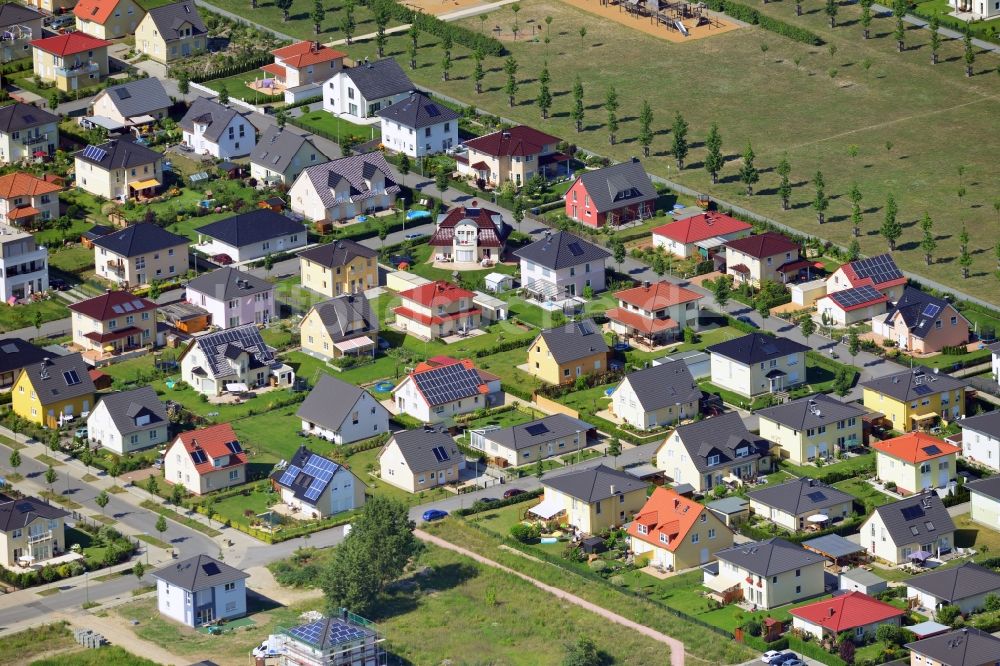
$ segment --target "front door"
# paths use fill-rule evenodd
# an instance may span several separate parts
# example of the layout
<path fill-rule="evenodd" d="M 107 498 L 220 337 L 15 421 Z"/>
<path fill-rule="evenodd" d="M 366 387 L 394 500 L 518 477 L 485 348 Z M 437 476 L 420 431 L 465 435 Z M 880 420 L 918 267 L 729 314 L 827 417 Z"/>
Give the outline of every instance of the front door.
<path fill-rule="evenodd" d="M 700 554 L 700 563 L 703 564 L 707 563 L 709 560 L 709 550 L 707 547 L 701 549 Z"/>
<path fill-rule="evenodd" d="M 938 480 L 938 487 L 944 487 L 948 485 L 949 478 L 948 468 L 946 464 L 943 468 L 939 469 Z"/>

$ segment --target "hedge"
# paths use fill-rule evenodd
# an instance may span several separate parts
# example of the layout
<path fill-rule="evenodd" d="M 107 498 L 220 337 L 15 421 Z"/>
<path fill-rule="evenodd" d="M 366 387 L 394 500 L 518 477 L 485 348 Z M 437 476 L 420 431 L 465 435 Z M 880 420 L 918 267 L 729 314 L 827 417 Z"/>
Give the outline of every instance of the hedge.
<path fill-rule="evenodd" d="M 748 523 L 741 524 L 738 529 L 741 534 L 757 541 L 763 541 L 776 536 L 780 536 L 789 542 L 798 543 L 831 534 L 836 534 L 840 536 L 847 536 L 856 532 L 864 520 L 864 516 L 859 515 L 854 518 L 850 518 L 824 530 L 809 532 L 799 532 L 790 535 L 781 530 L 774 532 L 766 529 L 753 526 Z"/>
<path fill-rule="evenodd" d="M 793 40 L 813 45 L 821 45 L 823 42 L 819 35 L 810 31 L 763 14 L 755 8 L 728 0 L 706 0 L 706 6 L 713 11 L 722 12 L 737 20 L 756 25 Z"/>
<path fill-rule="evenodd" d="M 189 74 L 189 81 L 195 83 L 201 83 L 215 79 L 226 78 L 254 70 L 259 69 L 261 66 L 272 63 L 274 59 L 270 53 L 263 53 L 258 55 L 248 57 L 242 60 L 237 64 L 197 74 Z M 176 68 L 171 68 L 170 76 L 176 78 L 177 74 Z"/>
<path fill-rule="evenodd" d="M 538 335 L 533 334 L 529 337 L 525 337 L 507 340 L 490 347 L 484 348 L 476 351 L 474 355 L 477 358 L 481 358 L 504 352 L 523 348 L 529 346 Z"/>
<path fill-rule="evenodd" d="M 843 659 L 829 652 L 816 643 L 804 641 L 793 635 L 788 635 L 787 640 L 789 649 L 824 663 L 830 666 L 847 666 Z"/>
<path fill-rule="evenodd" d="M 475 502 L 472 507 L 459 509 L 452 512 L 453 515 L 460 516 L 468 516 L 483 512 L 490 511 L 525 502 L 538 498 L 543 494 L 543 489 L 537 489 L 515 495 L 512 497 L 494 502 L 487 503 L 480 501 Z"/>
<path fill-rule="evenodd" d="M 506 50 L 501 42 L 496 39 L 463 27 L 447 23 L 433 16 L 420 12 L 416 12 L 393 0 L 373 0 L 368 4 L 373 13 L 377 13 L 379 8 L 384 9 L 389 16 L 405 24 L 415 24 L 418 30 L 429 33 L 442 38 L 448 33 L 451 37 L 453 42 L 466 47 L 474 51 L 478 49 L 485 55 L 502 56 L 506 54 Z"/>

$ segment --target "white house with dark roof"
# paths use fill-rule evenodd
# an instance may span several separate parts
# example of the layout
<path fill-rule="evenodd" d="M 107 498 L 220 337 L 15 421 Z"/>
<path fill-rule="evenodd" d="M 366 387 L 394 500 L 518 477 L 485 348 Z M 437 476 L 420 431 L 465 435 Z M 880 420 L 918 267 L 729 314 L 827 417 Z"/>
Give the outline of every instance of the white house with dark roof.
<path fill-rule="evenodd" d="M 347 444 L 377 436 L 389 431 L 389 414 L 387 409 L 366 390 L 324 373 L 295 413 L 301 420 L 303 432 L 329 440 L 336 444 Z"/>
<path fill-rule="evenodd" d="M 270 384 L 286 387 L 294 383 L 295 371 L 275 357 L 274 350 L 266 345 L 256 325 L 250 324 L 195 337 L 179 358 L 182 379 L 197 392 L 209 396 L 217 396 L 227 392 L 240 393 Z"/>
<path fill-rule="evenodd" d="M 106 118 L 124 127 L 152 122 L 166 117 L 172 102 L 166 92 L 161 81 L 155 77 L 146 77 L 118 85 L 108 87 L 95 96 L 90 106 L 91 117 Z"/>
<path fill-rule="evenodd" d="M 247 613 L 245 581 L 250 575 L 234 567 L 204 554 L 200 555 L 156 569 L 151 575 L 157 582 L 158 609 L 160 614 L 189 627 L 196 627 L 224 620 L 241 617 Z"/>
<path fill-rule="evenodd" d="M 818 521 L 814 516 L 825 516 L 827 525 L 845 520 L 853 511 L 853 496 L 816 480 L 809 478 L 796 478 L 786 482 L 748 493 L 751 512 L 779 526 L 792 531 L 802 530 L 809 525 Z"/>
<path fill-rule="evenodd" d="M 941 500 L 935 492 L 924 492 L 876 508 L 860 529 L 860 543 L 870 555 L 894 565 L 908 562 L 913 554 L 922 554 L 924 559 L 951 551 L 954 546 L 955 524 Z"/>
<path fill-rule="evenodd" d="M 386 58 L 376 61 L 364 60 L 353 67 L 342 69 L 325 82 L 322 89 L 323 110 L 353 122 L 374 123 L 379 121 L 378 112 L 409 97 L 415 86 L 393 58 Z"/>
<path fill-rule="evenodd" d="M 1000 661 L 1000 639 L 988 633 L 972 627 L 962 627 L 961 629 L 939 634 L 913 642 L 907 643 L 904 647 L 910 650 L 910 666 L 919 666 L 923 664 L 930 666 L 993 666 Z"/>
<path fill-rule="evenodd" d="M 162 154 L 132 140 L 131 136 L 114 139 L 96 146 L 90 145 L 74 154 L 74 173 L 76 186 L 97 196 L 124 201 L 131 199 L 144 199 L 155 195 L 163 183 Z"/>
<path fill-rule="evenodd" d="M 269 185 L 280 184 L 291 185 L 304 168 L 328 162 L 327 156 L 317 148 L 309 136 L 287 128 L 282 129 L 273 124 L 261 136 L 250 156 L 250 173 L 252 178 Z"/>
<path fill-rule="evenodd" d="M 737 587 L 741 591 L 743 601 L 764 610 L 807 599 L 821 594 L 825 591 L 824 571 L 825 557 L 780 538 L 773 538 L 765 541 L 744 543 L 715 553 L 718 562 L 703 566 L 703 580 L 705 585 L 720 595 Z"/>
<path fill-rule="evenodd" d="M 381 133 L 383 146 L 391 150 L 415 158 L 445 152 L 458 144 L 458 113 L 448 107 L 435 102 L 422 92 L 414 92 L 400 101 L 377 112 L 381 120 Z"/>
<path fill-rule="evenodd" d="M 303 519 L 323 518 L 359 508 L 366 502 L 365 483 L 348 468 L 311 451 L 303 445 L 299 447 L 287 465 L 274 471 L 270 477 L 273 484 L 279 491 L 282 502 Z"/>
<path fill-rule="evenodd" d="M 590 424 L 564 414 L 555 414 L 522 424 L 503 428 L 486 428 L 469 430 L 469 442 L 471 447 L 481 451 L 490 459 L 502 459 L 507 465 L 516 466 L 532 463 L 554 456 L 577 451 L 587 446 L 587 433 L 595 427 Z"/>
<path fill-rule="evenodd" d="M 1000 597 L 1000 574 L 976 563 L 967 561 L 956 567 L 943 568 L 913 577 L 906 581 L 907 599 L 917 599 L 918 607 L 935 613 L 942 605 L 956 605 L 964 615 L 984 609 L 986 597 L 992 594 Z"/>
<path fill-rule="evenodd" d="M 300 173 L 289 190 L 290 207 L 295 212 L 312 221 L 340 221 L 352 219 L 361 214 L 387 209 L 394 206 L 400 187 L 382 152 L 376 151 L 343 158 L 307 168 Z"/>
<path fill-rule="evenodd" d="M 53 156 L 59 143 L 58 126 L 60 120 L 58 116 L 36 106 L 18 102 L 0 107 L 0 163 L 9 164 L 32 159 L 39 153 L 43 156 Z"/>
<path fill-rule="evenodd" d="M 968 482 L 966 486 L 970 493 L 971 519 L 994 530 L 1000 529 L 1000 476 L 992 476 Z"/>
<path fill-rule="evenodd" d="M 451 436 L 443 429 L 425 427 L 421 429 L 396 432 L 379 452 L 380 477 L 383 481 L 412 493 L 416 493 L 450 483 L 456 483 L 459 479 L 460 470 L 465 467 L 465 460 Z"/>
<path fill-rule="evenodd" d="M 398 411 L 409 415 L 425 423 L 437 423 L 459 415 L 494 406 L 501 397 L 500 378 L 476 368 L 474 363 L 467 359 L 461 361 L 447 357 L 434 357 L 427 362 L 421 363 L 401 382 L 392 390 L 393 400 Z"/>
<path fill-rule="evenodd" d="M 218 159 L 230 159 L 251 154 L 256 144 L 256 130 L 249 120 L 236 110 L 209 99 L 200 97 L 195 99 L 179 123 L 183 133 L 183 144 L 199 155 L 209 155 Z"/>
<path fill-rule="evenodd" d="M 611 396 L 610 410 L 624 422 L 639 430 L 648 430 L 663 426 L 674 425 L 698 414 L 702 391 L 692 376 L 687 364 L 682 360 L 676 360 L 636 371 L 627 375 L 615 389 Z"/>
<path fill-rule="evenodd" d="M 474 200 L 469 206 L 459 205 L 438 216 L 435 231 L 428 242 L 433 249 L 435 261 L 452 261 L 464 263 L 477 263 L 481 265 L 491 265 L 502 261 L 506 241 L 512 230 L 499 212 L 478 206 L 478 202 Z"/>
<path fill-rule="evenodd" d="M 546 233 L 544 237 L 515 251 L 514 255 L 520 260 L 520 272 L 522 285 L 529 294 L 541 301 L 558 301 L 583 295 L 588 286 L 595 294 L 606 290 L 605 272 L 608 259 L 611 255 L 607 250 L 584 240 L 569 232 L 559 231 L 554 233 Z"/>
<path fill-rule="evenodd" d="M 220 328 L 230 328 L 250 324 L 266 324 L 274 318 L 276 311 L 276 304 L 274 296 L 275 285 L 250 273 L 241 271 L 231 266 L 227 266 L 202 274 L 187 283 L 185 289 L 185 301 L 202 308 L 209 313 L 213 325 Z"/>
<path fill-rule="evenodd" d="M 705 349 L 711 355 L 711 379 L 713 384 L 748 398 L 765 393 L 783 391 L 806 381 L 805 353 L 810 348 L 788 338 L 752 333 L 745 336 L 715 344 Z"/>
<path fill-rule="evenodd" d="M 100 446 L 117 454 L 122 455 L 164 444 L 169 440 L 169 423 L 164 405 L 150 386 L 143 386 L 136 389 L 104 395 L 87 419 L 87 437 L 91 444 Z"/>
<path fill-rule="evenodd" d="M 194 248 L 209 256 L 226 255 L 235 262 L 240 263 L 288 252 L 304 247 L 307 243 L 307 229 L 303 224 L 271 210 L 258 208 L 245 213 L 239 214 L 196 228 L 199 238 Z"/>
<path fill-rule="evenodd" d="M 838 451 L 845 451 L 860 446 L 863 441 L 863 426 L 861 418 L 867 411 L 852 403 L 846 403 L 825 394 L 817 394 L 757 411 L 760 436 L 776 444 L 775 453 L 797 465 L 801 465 L 819 458 L 826 459 Z"/>

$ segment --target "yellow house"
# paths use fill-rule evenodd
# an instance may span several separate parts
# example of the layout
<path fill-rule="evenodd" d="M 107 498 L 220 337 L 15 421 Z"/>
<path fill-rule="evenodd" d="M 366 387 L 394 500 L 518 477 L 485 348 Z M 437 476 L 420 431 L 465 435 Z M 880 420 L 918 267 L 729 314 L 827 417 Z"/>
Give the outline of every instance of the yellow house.
<path fill-rule="evenodd" d="M 52 83 L 58 89 L 66 92 L 95 86 L 109 75 L 108 47 L 113 43 L 81 32 L 71 32 L 63 34 L 31 41 L 33 53 L 33 72 L 44 82 Z"/>
<path fill-rule="evenodd" d="M 777 447 L 775 454 L 799 465 L 821 458 L 826 459 L 839 451 L 846 451 L 861 445 L 863 440 L 863 427 L 861 416 L 867 412 L 853 403 L 845 403 L 824 394 L 817 394 L 780 405 L 757 411 L 761 437 L 774 443 Z"/>
<path fill-rule="evenodd" d="M 894 430 L 906 432 L 917 429 L 927 429 L 939 421 L 946 422 L 954 421 L 965 414 L 965 382 L 945 374 L 939 374 L 923 366 L 918 366 L 908 370 L 862 383 L 864 408 L 883 414 Z"/>
<path fill-rule="evenodd" d="M 909 494 L 935 488 L 947 487 L 949 481 L 956 478 L 957 455 L 961 452 L 961 448 L 929 434 L 915 432 L 887 440 L 875 442 L 872 446 L 876 451 L 876 476 L 883 481 L 895 483 L 899 493 Z"/>
<path fill-rule="evenodd" d="M 647 483 L 631 475 L 603 465 L 592 468 L 543 478 L 544 496 L 543 501 L 528 511 L 545 520 L 558 518 L 587 534 L 595 534 L 627 523 L 641 510 L 646 501 Z"/>
<path fill-rule="evenodd" d="M 177 2 L 150 9 L 140 22 L 135 31 L 135 44 L 136 50 L 147 55 L 156 62 L 167 63 L 201 54 L 206 51 L 208 40 L 207 29 L 198 13 L 195 3 L 189 0 L 182 2 Z"/>
<path fill-rule="evenodd" d="M 134 33 L 146 11 L 133 0 L 80 0 L 73 9 L 77 30 L 100 39 L 119 39 Z"/>
<path fill-rule="evenodd" d="M 374 354 L 379 325 L 377 313 L 371 309 L 369 301 L 362 292 L 358 294 L 346 294 L 317 304 L 310 309 L 299 324 L 301 347 L 306 353 L 327 360 L 347 355 Z"/>
<path fill-rule="evenodd" d="M 733 543 L 733 532 L 720 518 L 701 504 L 678 494 L 675 490 L 661 487 L 655 489 L 628 529 L 631 547 L 636 556 L 662 569 L 678 571 L 703 565 L 715 559 L 715 552 L 732 547 Z"/>
<path fill-rule="evenodd" d="M 550 384 L 560 384 L 573 383 L 577 377 L 606 372 L 609 348 L 598 326 L 590 318 L 543 331 L 530 346 L 528 354 L 527 372 Z"/>
<path fill-rule="evenodd" d="M 740 592 L 743 601 L 756 607 L 765 610 L 817 596 L 825 592 L 824 557 L 780 538 L 772 538 L 765 541 L 745 543 L 714 553 L 719 561 L 717 566 L 703 567 L 703 584 L 719 594 Z"/>
<path fill-rule="evenodd" d="M 16 414 L 29 421 L 47 428 L 57 428 L 73 418 L 87 415 L 94 403 L 96 390 L 85 363 L 79 353 L 45 359 L 41 363 L 28 365 L 22 369 L 14 383 L 12 394 L 12 408 Z"/>
<path fill-rule="evenodd" d="M 65 511 L 51 504 L 30 496 L 13 499 L 0 495 L 0 565 L 7 567 L 33 565 L 44 565 L 45 561 L 67 552 L 67 545 L 65 541 L 64 520 L 69 514 Z"/>
<path fill-rule="evenodd" d="M 330 244 L 313 247 L 298 253 L 300 263 L 301 285 L 326 297 L 331 298 L 345 294 L 361 292 L 378 285 L 378 277 L 377 252 L 350 240 L 340 240 Z"/>

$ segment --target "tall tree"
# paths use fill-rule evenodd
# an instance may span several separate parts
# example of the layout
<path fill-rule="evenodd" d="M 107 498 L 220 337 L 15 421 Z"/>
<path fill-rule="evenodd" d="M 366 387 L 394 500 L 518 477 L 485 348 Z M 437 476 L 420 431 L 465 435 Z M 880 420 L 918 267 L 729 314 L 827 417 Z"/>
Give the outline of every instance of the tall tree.
<path fill-rule="evenodd" d="M 972 77 L 975 59 L 975 53 L 973 45 L 971 32 L 970 28 L 966 25 L 963 36 L 964 57 L 965 65 L 965 73 L 966 77 Z"/>
<path fill-rule="evenodd" d="M 583 84 L 578 74 L 572 88 L 573 102 L 573 106 L 571 116 L 575 124 L 575 128 L 577 133 L 582 131 L 584 116 L 584 100 L 583 102 L 584 91 Z"/>
<path fill-rule="evenodd" d="M 705 139 L 706 155 L 704 161 L 705 170 L 710 174 L 713 184 L 718 184 L 718 176 L 724 165 L 724 158 L 722 152 L 722 139 L 717 122 L 713 122 Z"/>
<path fill-rule="evenodd" d="M 537 100 L 537 104 L 541 113 L 542 119 L 547 119 L 553 100 L 551 92 L 549 88 L 550 79 L 550 75 L 547 67 L 547 63 L 543 63 L 543 68 L 539 77 L 539 91 Z"/>
<path fill-rule="evenodd" d="M 902 234 L 902 225 L 897 221 L 898 209 L 894 196 L 890 192 L 885 207 L 885 216 L 880 231 L 881 235 L 885 238 L 888 244 L 890 252 L 895 251 L 896 242 Z"/>
<path fill-rule="evenodd" d="M 759 173 L 754 164 L 755 156 L 751 143 L 748 139 L 747 145 L 743 153 L 742 162 L 739 173 L 740 179 L 746 187 L 746 192 L 747 196 L 752 196 L 753 192 L 753 187 L 759 180 Z"/>
<path fill-rule="evenodd" d="M 860 236 L 861 228 L 863 220 L 861 206 L 860 206 L 863 196 L 858 183 L 853 183 L 849 192 L 849 197 L 852 203 L 852 214 L 851 219 L 852 223 L 853 235 L 856 238 Z"/>
<path fill-rule="evenodd" d="M 442 200 L 442 203 L 444 203 L 445 192 L 447 189 L 449 182 L 448 174 L 443 168 L 438 170 L 435 176 L 435 185 L 439 192 L 439 196 Z"/>
<path fill-rule="evenodd" d="M 809 345 L 810 336 L 815 332 L 816 326 L 814 321 L 811 316 L 805 315 L 802 319 L 800 325 L 800 332 L 805 337 L 807 345 Z"/>
<path fill-rule="evenodd" d="M 524 219 L 525 213 L 523 198 L 519 194 L 515 199 L 512 213 L 512 217 L 517 225 L 519 232 L 521 228 L 521 223 Z"/>
<path fill-rule="evenodd" d="M 931 19 L 929 25 L 929 29 L 931 32 L 930 41 L 931 59 L 932 65 L 938 64 L 938 53 L 942 42 L 940 32 L 940 20 L 936 14 L 934 14 Z"/>
<path fill-rule="evenodd" d="M 177 80 L 178 91 L 183 95 L 187 95 L 190 91 L 190 75 L 185 68 L 178 73 Z"/>
<path fill-rule="evenodd" d="M 409 65 L 410 69 L 412 70 L 416 69 L 416 61 L 418 50 L 419 31 L 415 22 L 410 25 L 408 31 L 408 35 L 410 38 L 410 42 L 408 47 Z"/>
<path fill-rule="evenodd" d="M 377 49 L 377 54 L 380 59 L 384 57 L 386 43 L 387 41 L 386 30 L 390 17 L 387 9 L 385 5 L 380 3 L 373 7 L 373 17 L 376 27 L 376 34 L 375 41 Z"/>
<path fill-rule="evenodd" d="M 607 126 L 609 134 L 609 141 L 611 145 L 615 145 L 616 141 L 616 135 L 619 128 L 619 124 L 617 112 L 620 106 L 615 88 L 611 86 L 606 93 L 605 106 L 608 116 Z"/>
<path fill-rule="evenodd" d="M 836 27 L 836 18 L 839 8 L 837 0 L 826 0 L 825 12 L 829 19 L 831 28 Z"/>
<path fill-rule="evenodd" d="M 856 238 L 852 238 L 851 242 L 848 247 L 847 254 L 848 261 L 855 261 L 860 258 L 861 254 L 861 249 L 860 244 Z"/>
<path fill-rule="evenodd" d="M 921 242 L 921 248 L 924 253 L 925 262 L 928 266 L 932 264 L 932 257 L 937 245 L 933 232 L 933 221 L 926 211 L 921 221 L 921 227 L 923 234 Z"/>
<path fill-rule="evenodd" d="M 619 274 L 621 271 L 621 267 L 626 257 L 626 249 L 622 240 L 615 235 L 611 240 L 611 246 L 613 257 L 617 266 Z"/>
<path fill-rule="evenodd" d="M 790 198 L 792 191 L 790 180 L 791 167 L 786 154 L 784 154 L 776 167 L 776 171 L 781 178 L 778 189 L 778 194 L 781 199 L 782 209 L 788 211 L 790 203 Z"/>
<path fill-rule="evenodd" d="M 862 4 L 862 8 L 860 22 L 863 28 L 863 35 L 865 40 L 870 39 L 870 29 L 873 19 L 873 14 L 871 8 L 871 2 L 867 1 Z"/>
<path fill-rule="evenodd" d="M 689 145 L 687 137 L 689 127 L 687 122 L 681 114 L 677 112 L 673 123 L 672 132 L 672 147 L 671 151 L 675 158 L 678 170 L 683 168 L 684 161 L 689 152 Z"/>
<path fill-rule="evenodd" d="M 854 360 L 860 351 L 861 345 L 859 336 L 857 330 L 852 326 L 848 335 L 848 351 L 852 358 L 852 365 L 854 364 Z"/>
<path fill-rule="evenodd" d="M 453 42 L 450 31 L 446 31 L 442 39 L 441 45 L 443 53 L 442 56 L 442 81 L 448 81 L 449 79 L 450 71 L 452 63 L 451 53 L 453 46 Z"/>
<path fill-rule="evenodd" d="M 217 99 L 218 103 L 223 105 L 227 105 L 229 101 L 229 95 L 227 87 L 225 83 L 222 83 L 219 88 L 218 93 Z"/>
<path fill-rule="evenodd" d="M 324 6 L 322 0 L 315 0 L 313 11 L 310 16 L 313 22 L 314 30 L 314 34 L 318 35 L 321 33 L 322 23 L 325 18 L 326 11 Z"/>
<path fill-rule="evenodd" d="M 289 18 L 289 11 L 291 8 L 294 0 L 274 0 L 274 6 L 279 9 L 282 13 L 282 21 L 287 22 Z"/>
<path fill-rule="evenodd" d="M 160 514 L 154 526 L 157 532 L 161 535 L 167 531 L 168 527 L 167 523 L 166 518 L 163 514 Z"/>
<path fill-rule="evenodd" d="M 9 459 L 9 464 L 16 474 L 18 469 L 22 463 L 22 459 L 18 449 L 16 449 L 11 452 Z M 15 437 L 16 440 L 16 434 Z"/>
<path fill-rule="evenodd" d="M 482 84 L 485 74 L 482 62 L 484 57 L 482 50 L 478 47 L 473 51 L 474 65 L 473 79 L 475 84 L 475 91 L 477 95 L 482 93 Z"/>
<path fill-rule="evenodd" d="M 49 487 L 49 492 L 52 493 L 54 483 L 55 483 L 58 478 L 58 476 L 53 467 L 50 464 L 44 474 L 44 478 Z"/>
<path fill-rule="evenodd" d="M 518 66 L 516 59 L 512 56 L 508 56 L 504 63 L 504 71 L 507 77 L 504 91 L 508 98 L 509 105 L 512 109 L 515 104 L 515 99 L 518 88 L 517 76 Z"/>
<path fill-rule="evenodd" d="M 731 291 L 729 279 L 724 276 L 721 276 L 712 283 L 711 291 L 718 306 L 722 312 L 725 312 L 731 293 Z"/>
<path fill-rule="evenodd" d="M 904 18 L 908 9 L 907 0 L 894 0 L 893 5 L 893 13 L 896 19 L 896 26 L 894 32 L 894 37 L 897 42 L 897 48 L 898 52 L 903 52 L 905 47 L 905 29 Z"/>
<path fill-rule="evenodd" d="M 825 219 L 825 212 L 828 208 L 829 204 L 829 200 L 825 193 L 825 182 L 822 172 L 818 171 L 814 177 L 813 181 L 815 189 L 815 195 L 813 203 L 813 207 L 816 212 L 818 223 L 822 225 Z"/>
<path fill-rule="evenodd" d="M 963 279 L 969 278 L 969 270 L 972 264 L 972 256 L 968 248 L 970 238 L 966 227 L 964 223 L 959 236 L 960 249 L 959 264 L 961 266 Z"/>
<path fill-rule="evenodd" d="M 354 14 L 355 3 L 354 0 L 346 0 L 343 6 L 343 11 L 340 22 L 340 29 L 344 33 L 346 44 L 351 45 L 353 38 L 357 26 Z"/>
<path fill-rule="evenodd" d="M 94 500 L 95 502 L 102 511 L 103 516 L 107 505 L 110 501 L 110 497 L 108 493 L 104 490 L 102 490 L 101 493 L 96 496 Z"/>
<path fill-rule="evenodd" d="M 643 150 L 643 155 L 648 158 L 650 154 L 650 147 L 654 137 L 652 128 L 653 118 L 653 112 L 648 100 L 644 100 L 640 109 L 639 118 L 640 127 L 637 139 Z"/>

